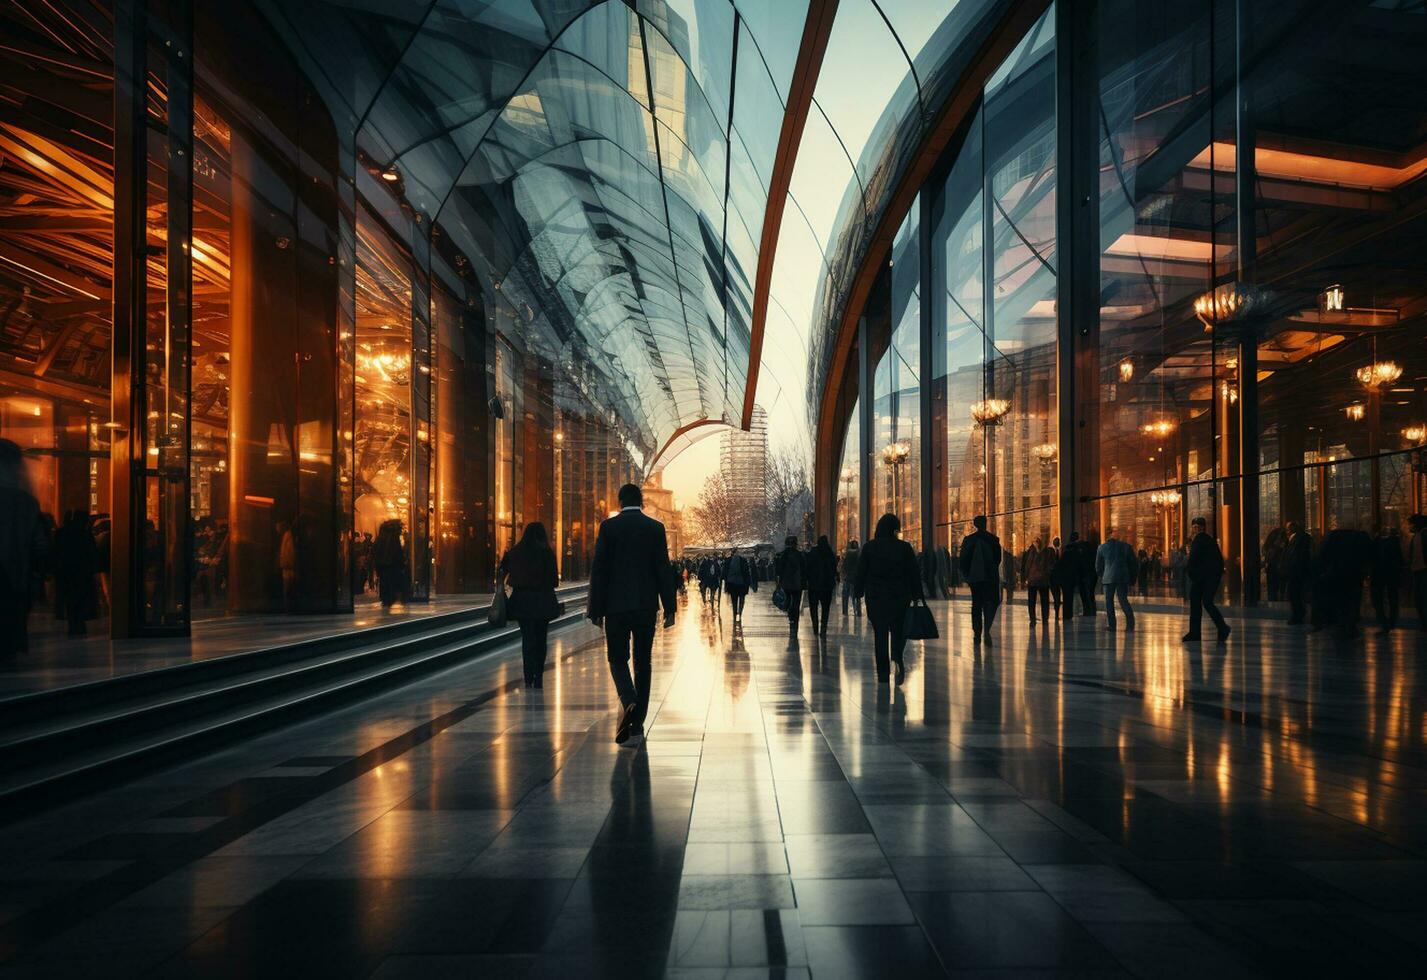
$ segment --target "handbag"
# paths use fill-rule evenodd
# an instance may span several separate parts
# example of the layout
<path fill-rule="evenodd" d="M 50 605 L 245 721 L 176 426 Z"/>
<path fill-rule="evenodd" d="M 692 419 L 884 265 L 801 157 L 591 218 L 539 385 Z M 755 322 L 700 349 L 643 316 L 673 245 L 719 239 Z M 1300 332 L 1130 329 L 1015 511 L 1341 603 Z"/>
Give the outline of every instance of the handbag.
<path fill-rule="evenodd" d="M 786 611 L 788 607 L 788 596 L 785 590 L 780 586 L 774 589 L 772 596 L 772 603 L 779 610 Z"/>
<path fill-rule="evenodd" d="M 908 608 L 904 617 L 904 635 L 907 640 L 926 640 L 939 638 L 939 632 L 933 614 L 922 599 L 917 599 Z"/>
<path fill-rule="evenodd" d="M 507 620 L 507 596 L 502 586 L 494 593 L 487 617 L 490 625 L 497 627 L 505 627 Z"/>

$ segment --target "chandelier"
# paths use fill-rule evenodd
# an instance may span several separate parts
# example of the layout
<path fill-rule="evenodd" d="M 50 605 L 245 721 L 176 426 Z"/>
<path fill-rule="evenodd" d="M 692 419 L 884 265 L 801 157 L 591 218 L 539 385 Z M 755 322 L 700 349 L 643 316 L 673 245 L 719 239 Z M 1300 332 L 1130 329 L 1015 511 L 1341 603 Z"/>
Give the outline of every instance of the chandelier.
<path fill-rule="evenodd" d="M 883 447 L 882 454 L 883 462 L 889 466 L 894 467 L 905 463 L 910 454 L 911 448 L 909 442 L 902 440 L 892 442 Z"/>
<path fill-rule="evenodd" d="M 1166 510 L 1178 507 L 1182 500 L 1182 495 L 1178 490 L 1170 489 L 1169 490 L 1155 491 L 1151 492 L 1150 499 L 1153 506 Z"/>
<path fill-rule="evenodd" d="M 1054 443 L 1046 442 L 1031 447 L 1030 451 L 1031 455 L 1043 463 L 1048 464 L 1052 463 L 1056 458 L 1058 454 L 1058 448 Z"/>
<path fill-rule="evenodd" d="M 999 424 L 1002 418 L 1009 412 L 1010 404 L 1006 399 L 991 398 L 975 402 L 970 406 L 970 415 L 976 424 L 983 426 Z"/>
<path fill-rule="evenodd" d="M 1361 403 L 1354 403 L 1345 407 L 1344 412 L 1349 421 L 1362 421 L 1365 416 L 1365 406 Z"/>
<path fill-rule="evenodd" d="M 1193 303 L 1194 312 L 1204 325 L 1206 332 L 1212 330 L 1215 324 L 1222 325 L 1246 319 L 1266 305 L 1266 294 L 1259 288 L 1246 283 L 1230 282 L 1217 287 L 1199 296 Z"/>
<path fill-rule="evenodd" d="M 1401 435 L 1407 440 L 1412 443 L 1421 443 L 1427 440 L 1427 427 L 1422 424 L 1415 424 L 1402 429 Z"/>
<path fill-rule="evenodd" d="M 1371 364 L 1358 368 L 1355 375 L 1358 382 L 1371 391 L 1391 384 L 1397 381 L 1403 373 L 1403 368 L 1395 362 L 1390 361 L 1376 361 Z"/>
<path fill-rule="evenodd" d="M 1165 439 L 1177 429 L 1177 423 L 1170 419 L 1160 419 L 1141 426 L 1141 432 L 1147 436 L 1160 439 Z"/>
<path fill-rule="evenodd" d="M 1121 382 L 1126 383 L 1130 382 L 1134 376 L 1134 365 L 1132 360 L 1128 357 L 1119 362 L 1118 367 L 1118 373 Z"/>
<path fill-rule="evenodd" d="M 1239 395 L 1237 385 L 1231 383 L 1226 380 L 1221 383 L 1221 395 L 1232 405 L 1238 401 Z"/>

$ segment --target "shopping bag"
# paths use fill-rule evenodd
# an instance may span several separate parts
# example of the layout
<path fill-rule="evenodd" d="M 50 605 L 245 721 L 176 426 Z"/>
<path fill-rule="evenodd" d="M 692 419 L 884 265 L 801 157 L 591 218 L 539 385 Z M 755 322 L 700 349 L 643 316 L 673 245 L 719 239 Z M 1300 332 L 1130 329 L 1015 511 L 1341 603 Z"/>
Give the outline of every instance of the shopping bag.
<path fill-rule="evenodd" d="M 922 600 L 918 599 L 908 608 L 904 618 L 904 637 L 909 640 L 921 640 L 936 639 L 940 636 L 933 614 Z"/>
<path fill-rule="evenodd" d="M 494 594 L 488 613 L 488 621 L 492 626 L 499 627 L 506 625 L 507 619 L 507 596 L 502 586 Z"/>

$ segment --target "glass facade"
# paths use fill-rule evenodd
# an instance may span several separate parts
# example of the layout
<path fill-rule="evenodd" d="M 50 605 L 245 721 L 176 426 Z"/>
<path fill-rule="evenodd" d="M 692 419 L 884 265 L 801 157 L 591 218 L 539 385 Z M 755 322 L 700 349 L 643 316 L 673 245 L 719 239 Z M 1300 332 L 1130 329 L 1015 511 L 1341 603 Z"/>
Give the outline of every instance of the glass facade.
<path fill-rule="evenodd" d="M 621 483 L 644 478 L 659 447 L 690 423 L 733 419 L 745 401 L 753 274 L 776 139 L 806 6 L 795 3 L 744 13 L 728 0 L 470 5 L 444 1 L 392 10 L 334 0 L 301 5 L 144 0 L 0 4 L 6 110 L 0 120 L 0 436 L 18 444 L 49 535 L 69 518 L 87 524 L 100 554 L 102 587 L 91 618 L 116 635 L 184 633 L 195 620 L 232 614 L 338 612 L 377 598 L 373 545 L 385 528 L 401 543 L 401 599 L 489 592 L 498 558 L 531 520 L 547 524 L 568 580 L 587 575 L 595 531 Z"/>
<path fill-rule="evenodd" d="M 863 307 L 843 312 L 825 295 L 820 322 L 860 334 L 876 355 L 860 379 L 855 345 L 847 363 L 813 364 L 811 373 L 871 385 L 872 516 L 895 509 L 919 547 L 955 547 L 973 515 L 984 512 L 1013 551 L 1073 530 L 1096 542 L 1112 528 L 1142 551 L 1145 591 L 1172 596 L 1191 517 L 1205 516 L 1231 563 L 1224 587 L 1231 602 L 1282 600 L 1284 524 L 1294 521 L 1317 541 L 1337 527 L 1393 536 L 1422 508 L 1427 405 L 1419 248 L 1427 223 L 1417 203 L 1427 189 L 1422 90 L 1427 68 L 1409 53 L 1427 29 L 1413 5 L 1353 2 L 1306 17 L 1306 4 L 1217 0 L 1184 6 L 1105 0 L 1091 4 L 1051 4 L 1003 60 L 986 68 L 952 138 L 889 244 Z M 880 453 L 901 432 L 916 432 L 917 484 L 894 486 Z M 853 498 L 843 461 L 828 454 L 816 466 L 820 503 Z M 858 441 L 862 416 L 846 411 L 841 381 L 830 388 L 841 445 Z M 921 402 L 904 385 L 920 362 L 929 388 Z M 928 252 L 911 284 L 902 280 L 905 253 Z M 905 313 L 907 295 L 924 305 L 921 329 Z M 917 499 L 932 508 L 918 531 Z M 857 255 L 849 245 L 829 264 Z M 813 347 L 838 349 L 829 336 Z"/>

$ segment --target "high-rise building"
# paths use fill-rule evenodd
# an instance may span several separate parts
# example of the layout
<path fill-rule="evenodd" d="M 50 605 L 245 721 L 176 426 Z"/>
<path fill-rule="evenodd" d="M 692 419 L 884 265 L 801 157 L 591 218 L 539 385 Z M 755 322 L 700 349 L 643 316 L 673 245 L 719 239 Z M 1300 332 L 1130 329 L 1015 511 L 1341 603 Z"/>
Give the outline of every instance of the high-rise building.
<path fill-rule="evenodd" d="M 762 406 L 754 406 L 751 425 L 747 431 L 735 427 L 725 431 L 721 437 L 720 470 L 734 503 L 749 508 L 762 507 L 766 502 L 768 454 L 767 417 Z"/>

